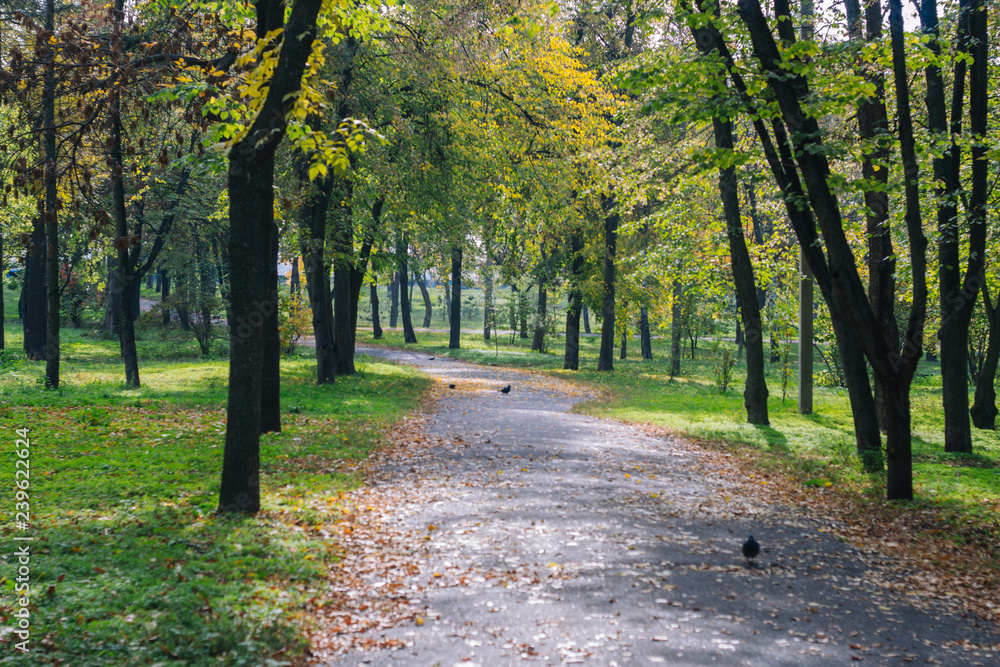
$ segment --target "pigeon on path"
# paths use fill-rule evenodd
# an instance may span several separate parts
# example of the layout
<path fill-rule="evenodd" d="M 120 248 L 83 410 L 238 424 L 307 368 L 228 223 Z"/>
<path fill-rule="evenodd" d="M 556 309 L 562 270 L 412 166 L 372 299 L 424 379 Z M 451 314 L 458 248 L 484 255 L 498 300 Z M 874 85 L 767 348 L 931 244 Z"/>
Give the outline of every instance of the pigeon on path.
<path fill-rule="evenodd" d="M 748 565 L 752 565 L 754 560 L 760 554 L 760 545 L 751 534 L 741 548 L 744 556 L 748 560 Z"/>
<path fill-rule="evenodd" d="M 504 394 L 509 394 L 511 390 L 511 386 L 509 383 L 508 385 L 501 389 L 499 391 Z"/>

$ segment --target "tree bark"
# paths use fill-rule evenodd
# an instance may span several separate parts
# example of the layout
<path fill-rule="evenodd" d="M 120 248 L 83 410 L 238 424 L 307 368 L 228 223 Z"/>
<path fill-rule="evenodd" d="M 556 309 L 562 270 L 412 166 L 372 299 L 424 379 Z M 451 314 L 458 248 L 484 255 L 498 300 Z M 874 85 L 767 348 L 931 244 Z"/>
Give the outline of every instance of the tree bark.
<path fill-rule="evenodd" d="M 261 397 L 261 433 L 281 433 L 280 396 L 280 368 L 281 348 L 278 312 L 278 279 L 277 270 L 279 233 L 277 225 L 272 222 L 267 260 L 267 292 L 269 305 L 266 309 L 263 337 L 263 347 Z"/>
<path fill-rule="evenodd" d="M 969 290 L 969 278 L 979 279 L 985 248 L 985 220 L 970 225 L 969 233 L 970 247 L 966 278 L 963 285 L 960 256 L 961 234 L 959 229 L 957 204 L 961 188 L 959 177 L 962 150 L 958 144 L 964 107 L 965 59 L 956 60 L 954 79 L 951 128 L 948 123 L 944 81 L 938 59 L 930 59 L 925 69 L 927 110 L 929 129 L 939 145 L 944 145 L 950 132 L 952 143 L 933 159 L 933 173 L 936 186 L 940 299 L 940 361 L 945 427 L 945 452 L 972 452 L 968 396 L 968 347 L 969 325 L 981 282 Z M 941 55 L 936 1 L 923 0 L 919 10 L 922 32 L 929 37 L 927 47 L 934 56 Z M 968 51 L 968 3 L 961 2 L 956 51 Z"/>
<path fill-rule="evenodd" d="M 262 108 L 244 138 L 230 149 L 228 169 L 232 314 L 226 439 L 219 499 L 219 511 L 256 513 L 260 508 L 260 455 L 261 397 L 263 366 L 264 324 L 275 304 L 269 301 L 268 282 L 273 220 L 274 153 L 284 134 L 287 114 L 301 85 L 301 80 L 312 46 L 321 0 L 295 0 L 284 32 L 296 38 L 284 40 Z M 264 34 L 275 23 L 280 27 L 285 7 L 277 0 L 262 0 L 258 5 L 258 34 Z"/>
<path fill-rule="evenodd" d="M 589 310 L 586 305 L 582 305 L 582 316 L 584 329 L 584 333 L 588 334 L 592 334 L 590 323 Z"/>
<path fill-rule="evenodd" d="M 425 310 L 422 326 L 424 329 L 430 328 L 432 319 L 432 306 L 430 296 L 426 285 L 426 281 L 422 275 L 418 274 L 415 277 L 420 290 Z"/>
<path fill-rule="evenodd" d="M 746 332 L 747 375 L 744 393 L 744 402 L 747 413 L 747 421 L 752 424 L 768 424 L 767 388 L 764 372 L 763 332 L 757 297 L 757 288 L 741 222 L 735 168 L 730 165 L 719 169 L 719 187 L 723 203 L 733 276 Z M 713 123 L 717 148 L 729 152 L 733 151 L 732 120 L 714 116 Z"/>
<path fill-rule="evenodd" d="M 604 238 L 605 252 L 603 278 L 604 292 L 602 306 L 602 325 L 600 349 L 597 371 L 613 371 L 613 361 L 615 318 L 615 257 L 617 246 L 617 232 L 619 220 L 618 214 L 611 211 L 615 203 L 609 198 L 603 197 L 602 206 L 605 212 L 604 223 Z"/>
<path fill-rule="evenodd" d="M 545 352 L 545 324 L 547 312 L 547 291 L 544 284 L 540 282 L 538 288 L 536 318 L 531 349 L 532 351 L 541 352 Z"/>
<path fill-rule="evenodd" d="M 568 299 L 564 356 L 564 369 L 571 370 L 579 370 L 580 329 L 581 311 L 585 310 L 582 305 L 582 292 L 580 286 L 582 279 L 584 261 L 581 253 L 583 244 L 580 234 L 574 234 L 571 239 L 572 258 Z"/>
<path fill-rule="evenodd" d="M 161 294 L 162 314 L 162 324 L 165 326 L 169 326 L 171 319 L 171 309 L 166 304 L 170 296 L 171 288 L 171 282 L 169 274 L 165 269 L 161 273 Z"/>
<path fill-rule="evenodd" d="M 682 306 L 681 301 L 683 294 L 681 282 L 677 279 L 673 280 L 671 315 L 671 355 L 670 378 L 672 379 L 680 374 L 681 370 L 681 348 L 682 326 Z"/>
<path fill-rule="evenodd" d="M 45 157 L 45 223 L 46 243 L 47 315 L 45 341 L 45 357 L 46 363 L 45 386 L 51 389 L 58 388 L 60 380 L 60 320 L 59 259 L 57 165 L 55 117 L 55 50 L 47 46 L 47 59 L 43 87 L 43 137 Z M 46 0 L 45 26 L 51 35 L 54 31 L 54 0 Z"/>
<path fill-rule="evenodd" d="M 300 242 L 311 313 L 317 363 L 317 384 L 326 384 L 334 382 L 337 352 L 333 330 L 333 312 L 330 289 L 330 265 L 325 255 L 326 231 L 326 222 L 333 185 L 332 177 L 328 177 L 318 184 L 307 184 L 306 199 L 300 208 L 300 225 L 303 231 Z M 300 181 L 306 177 L 305 162 L 299 164 Z"/>
<path fill-rule="evenodd" d="M 354 323 L 352 315 L 352 281 L 354 254 L 353 188 L 349 180 L 343 184 L 347 190 L 344 195 L 343 204 L 337 208 L 336 223 L 334 233 L 333 329 L 336 352 L 335 371 L 337 375 L 346 376 L 355 374 L 354 355 Z"/>
<path fill-rule="evenodd" d="M 376 340 L 381 340 L 383 333 L 380 322 L 379 303 L 379 298 L 377 292 L 377 286 L 373 283 L 370 287 L 370 300 L 372 317 L 373 333 L 373 338 Z"/>
<path fill-rule="evenodd" d="M 290 278 L 289 283 L 289 290 L 291 295 L 298 295 L 301 289 L 299 267 L 299 257 L 293 258 Z"/>
<path fill-rule="evenodd" d="M 647 307 L 642 307 L 640 311 L 640 325 L 641 347 L 641 352 L 643 360 L 651 360 L 653 357 L 651 346 L 651 336 Z"/>
<path fill-rule="evenodd" d="M 461 308 L 463 248 L 459 243 L 451 247 L 451 278 L 452 284 L 451 305 L 449 315 L 449 349 L 459 349 L 461 338 Z"/>
<path fill-rule="evenodd" d="M 487 250 L 486 262 L 483 273 L 484 291 L 484 314 L 483 318 L 484 334 L 484 341 L 490 341 L 492 328 L 496 326 L 495 317 L 494 294 L 494 284 L 492 268 L 493 264 L 492 257 Z"/>
<path fill-rule="evenodd" d="M 396 328 L 398 323 L 399 301 L 399 274 L 398 271 L 393 274 L 391 283 L 390 284 L 390 319 L 389 324 L 390 328 Z"/>
<path fill-rule="evenodd" d="M 408 257 L 409 247 L 407 235 L 403 233 L 397 246 L 397 259 L 399 275 L 399 285 L 398 290 L 400 298 L 400 306 L 402 317 L 405 343 L 416 343 L 417 339 L 413 330 L 411 316 L 411 306 L 409 296 Z"/>

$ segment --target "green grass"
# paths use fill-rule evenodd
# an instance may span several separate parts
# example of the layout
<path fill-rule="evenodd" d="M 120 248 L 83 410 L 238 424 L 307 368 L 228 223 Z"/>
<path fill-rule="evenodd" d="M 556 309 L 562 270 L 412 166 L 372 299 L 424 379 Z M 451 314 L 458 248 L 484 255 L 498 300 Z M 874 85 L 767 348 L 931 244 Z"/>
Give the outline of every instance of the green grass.
<path fill-rule="evenodd" d="M 313 361 L 304 358 L 282 363 L 283 432 L 261 438 L 263 510 L 254 518 L 215 516 L 224 439 L 227 360 L 201 359 L 189 333 L 144 331 L 140 345 L 142 389 L 126 391 L 116 343 L 81 330 L 63 330 L 62 385 L 52 392 L 42 387 L 43 364 L 19 359 L 20 327 L 7 324 L 7 352 L 0 368 L 0 427 L 7 453 L 0 461 L 4 486 L 13 488 L 15 429 L 27 428 L 30 435 L 30 529 L 21 532 L 14 522 L 12 493 L 0 529 L 9 546 L 14 535 L 31 535 L 31 654 L 14 651 L 15 636 L 4 632 L 2 664 L 140 665 L 263 665 L 286 660 L 304 648 L 302 610 L 336 558 L 335 545 L 319 529 L 337 520 L 340 494 L 362 482 L 353 464 L 364 460 L 380 441 L 380 434 L 417 405 L 430 379 L 406 367 L 360 360 L 358 376 L 338 379 L 334 385 L 315 386 Z M 5 620 L 15 608 L 13 547 L 4 550 L 0 605 Z"/>
<path fill-rule="evenodd" d="M 530 340 L 502 336 L 487 343 L 478 335 L 464 334 L 460 350 L 447 349 L 447 335 L 417 331 L 418 346 L 430 353 L 476 362 L 532 368 L 578 382 L 600 392 L 602 398 L 579 405 L 577 410 L 596 416 L 654 425 L 680 435 L 713 443 L 753 456 L 759 466 L 786 470 L 803 486 L 832 487 L 864 503 L 883 503 L 884 483 L 881 475 L 868 475 L 861 470 L 856 451 L 852 418 L 846 389 L 815 386 L 813 414 L 799 415 L 796 400 L 796 348 L 789 356 L 792 361 L 786 400 L 782 400 L 780 364 L 766 364 L 771 425 L 761 428 L 747 424 L 742 395 L 746 363 L 737 363 L 730 389 L 723 394 L 714 379 L 715 361 L 708 341 L 702 342 L 693 361 L 686 350 L 679 378 L 669 379 L 669 341 L 653 340 L 654 360 L 644 361 L 638 358 L 638 340 L 630 341 L 630 359 L 619 360 L 616 346 L 614 373 L 596 372 L 599 337 L 581 338 L 580 371 L 562 371 L 562 337 L 549 337 L 550 353 L 530 353 Z M 943 416 L 939 364 L 921 362 L 912 394 L 915 507 L 932 510 L 956 540 L 996 545 L 1000 537 L 997 518 L 1000 500 L 1000 433 L 973 429 L 974 455 L 946 454 L 943 450 Z M 406 348 L 401 333 L 387 332 L 383 344 Z M 369 331 L 357 337 L 361 344 L 371 340 Z M 813 371 L 819 374 L 826 367 L 816 360 Z"/>

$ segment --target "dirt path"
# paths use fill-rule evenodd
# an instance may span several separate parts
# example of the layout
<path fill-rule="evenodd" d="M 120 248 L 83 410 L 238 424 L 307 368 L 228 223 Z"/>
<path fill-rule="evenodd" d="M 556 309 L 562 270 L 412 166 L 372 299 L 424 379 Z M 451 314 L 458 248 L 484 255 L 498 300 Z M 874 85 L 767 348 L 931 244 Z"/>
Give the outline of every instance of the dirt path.
<path fill-rule="evenodd" d="M 354 648 L 345 654 L 318 648 L 315 664 L 420 666 L 544 664 L 641 665 L 820 665 L 926 663 L 948 665 L 993 665 L 1000 661 L 1000 639 L 986 623 L 930 601 L 917 608 L 899 590 L 887 562 L 842 543 L 828 531 L 836 527 L 780 507 L 760 505 L 738 494 L 698 448 L 679 440 L 650 437 L 634 427 L 569 413 L 573 403 L 584 398 L 568 384 L 508 369 L 477 367 L 415 353 L 370 349 L 363 352 L 414 364 L 440 380 L 436 409 L 425 424 L 432 441 L 412 457 L 387 461 L 378 471 L 370 500 L 387 508 L 361 519 L 369 551 L 344 563 L 361 573 L 330 595 L 332 600 L 353 601 L 353 609 L 380 609 L 384 621 L 355 637 Z M 739 552 L 742 541 L 752 532 L 764 548 L 756 567 L 747 568 Z M 351 623 L 345 610 L 333 608 L 327 618 L 342 630 Z M 381 603 L 361 598 L 385 590 Z M 509 396 L 496 391 L 510 382 Z"/>

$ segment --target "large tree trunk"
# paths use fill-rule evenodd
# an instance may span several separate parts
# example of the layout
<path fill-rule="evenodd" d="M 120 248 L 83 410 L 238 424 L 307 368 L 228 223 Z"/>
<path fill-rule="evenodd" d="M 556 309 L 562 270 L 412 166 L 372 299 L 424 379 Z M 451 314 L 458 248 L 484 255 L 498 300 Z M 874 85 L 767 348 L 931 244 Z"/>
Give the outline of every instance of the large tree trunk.
<path fill-rule="evenodd" d="M 580 323 L 582 307 L 582 293 L 580 287 L 583 268 L 582 241 L 578 235 L 574 234 L 571 241 L 572 247 L 572 257 L 570 281 L 566 319 L 566 332 L 564 356 L 564 369 L 571 370 L 578 370 L 579 362 L 580 334 Z"/>
<path fill-rule="evenodd" d="M 55 50 L 47 46 L 47 60 L 43 88 L 43 128 L 45 159 L 45 221 L 46 243 L 47 313 L 45 343 L 45 357 L 46 363 L 45 386 L 51 389 L 58 388 L 60 380 L 60 321 L 59 258 L 57 166 L 55 116 Z M 52 35 L 54 29 L 54 0 L 46 0 L 45 19 L 46 30 Z"/>
<path fill-rule="evenodd" d="M 261 389 L 261 433 L 277 433 L 281 431 L 280 401 L 280 367 L 281 349 L 278 310 L 278 279 L 277 270 L 279 234 L 277 224 L 272 224 L 271 238 L 268 250 L 267 265 L 267 283 L 268 305 L 263 308 L 265 319 L 263 338 L 262 382 Z"/>
<path fill-rule="evenodd" d="M 988 287 L 985 283 L 982 289 L 985 307 L 989 324 L 987 346 L 983 361 L 980 366 L 976 381 L 974 401 L 970 411 L 971 418 L 976 428 L 987 430 L 995 430 L 997 413 L 995 384 L 1000 354 L 1000 306 L 994 306 L 989 294 Z"/>
<path fill-rule="evenodd" d="M 758 305 L 756 284 L 741 222 L 735 168 L 728 166 L 719 169 L 719 186 L 723 203 L 733 276 L 741 308 L 742 318 L 746 330 L 747 374 L 744 395 L 744 402 L 747 412 L 747 421 L 752 424 L 768 424 L 767 388 L 765 379 L 762 324 Z M 717 148 L 727 151 L 733 150 L 732 120 L 713 117 L 713 124 Z"/>
<path fill-rule="evenodd" d="M 537 307 L 535 323 L 531 351 L 545 352 L 545 332 L 547 309 L 547 291 L 545 285 L 540 281 L 538 286 Z"/>
<path fill-rule="evenodd" d="M 373 282 L 370 288 L 370 298 L 373 332 L 373 338 L 377 340 L 381 339 L 383 334 L 382 328 L 380 323 L 379 302 L 379 298 L 377 292 L 377 286 Z"/>
<path fill-rule="evenodd" d="M 461 305 L 462 283 L 462 270 L 463 250 L 460 244 L 452 245 L 451 254 L 451 261 L 452 301 L 449 314 L 449 349 L 460 349 L 461 333 Z"/>
<path fill-rule="evenodd" d="M 640 325 L 641 347 L 641 352 L 643 360 L 651 360 L 653 356 L 651 348 L 651 336 L 647 307 L 642 307 L 640 311 Z"/>
<path fill-rule="evenodd" d="M 3 281 L 6 273 L 3 269 L 7 266 L 3 251 L 3 234 L 0 230 L 0 350 L 5 350 L 5 289 L 3 285 Z"/>
<path fill-rule="evenodd" d="M 602 324 L 600 350 L 597 367 L 597 371 L 613 371 L 613 363 L 615 322 L 615 266 L 619 217 L 617 213 L 610 212 L 615 204 L 608 198 L 604 198 L 602 207 L 605 211 L 604 224 L 604 240 L 605 250 L 603 280 Z"/>
<path fill-rule="evenodd" d="M 409 247 L 407 235 L 402 234 L 397 249 L 397 260 L 399 272 L 399 286 L 400 306 L 402 317 L 405 343 L 416 343 L 417 339 L 412 326 L 411 313 L 411 305 L 409 297 L 409 288 L 408 259 Z"/>
<path fill-rule="evenodd" d="M 296 38 L 284 40 L 263 107 L 245 137 L 230 150 L 228 172 L 232 312 L 226 438 L 219 501 L 219 511 L 256 513 L 260 508 L 260 415 L 263 366 L 264 327 L 268 306 L 275 308 L 268 292 L 269 262 L 274 221 L 273 214 L 274 153 L 284 134 L 286 116 L 301 84 L 302 74 L 311 51 L 321 0 L 295 0 L 285 31 Z M 263 0 L 258 5 L 258 36 L 265 35 L 273 26 L 280 27 L 285 7 L 277 0 Z"/>

